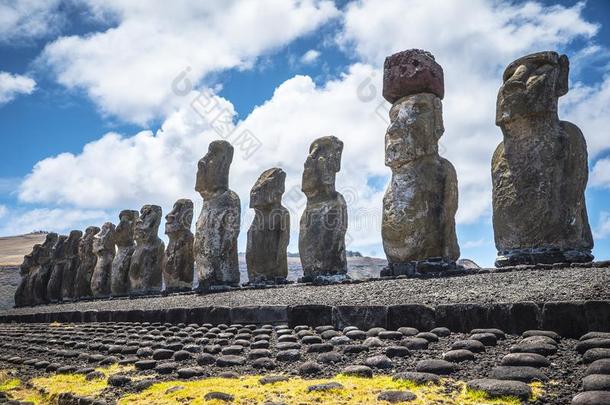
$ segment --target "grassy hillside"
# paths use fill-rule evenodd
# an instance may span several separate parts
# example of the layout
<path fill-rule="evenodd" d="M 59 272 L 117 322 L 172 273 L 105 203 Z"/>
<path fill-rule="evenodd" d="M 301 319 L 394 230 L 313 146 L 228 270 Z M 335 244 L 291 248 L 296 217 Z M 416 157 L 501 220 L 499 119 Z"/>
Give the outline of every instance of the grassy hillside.
<path fill-rule="evenodd" d="M 0 266 L 19 266 L 22 262 L 25 255 L 31 252 L 33 245 L 44 242 L 46 235 L 44 234 L 28 234 L 24 235 L 7 237 L 0 237 Z"/>

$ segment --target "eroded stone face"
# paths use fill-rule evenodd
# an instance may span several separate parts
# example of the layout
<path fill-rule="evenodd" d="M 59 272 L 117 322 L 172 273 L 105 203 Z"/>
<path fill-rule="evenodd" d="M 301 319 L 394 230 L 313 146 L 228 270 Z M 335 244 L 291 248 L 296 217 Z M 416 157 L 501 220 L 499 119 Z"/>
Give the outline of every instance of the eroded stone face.
<path fill-rule="evenodd" d="M 74 298 L 90 297 L 92 295 L 91 288 L 91 278 L 97 261 L 97 257 L 93 250 L 93 246 L 94 236 L 100 231 L 100 227 L 91 226 L 86 229 L 84 235 L 81 239 L 78 250 L 79 262 L 79 266 L 76 275 L 76 281 L 75 285 Z"/>
<path fill-rule="evenodd" d="M 194 274 L 194 252 L 193 248 L 194 240 L 194 236 L 190 229 L 192 224 L 194 207 L 193 202 L 188 199 L 181 199 L 175 203 L 173 209 L 166 217 L 165 233 L 169 236 L 169 243 L 166 250 L 163 271 L 163 275 L 167 291 L 191 290 L 192 286 Z"/>
<path fill-rule="evenodd" d="M 53 267 L 53 249 L 57 242 L 59 236 L 55 233 L 48 233 L 41 247 L 41 251 L 37 261 L 38 265 L 33 275 L 32 281 L 33 287 L 33 298 L 34 304 L 43 304 L 48 302 L 47 291 L 47 287 Z"/>
<path fill-rule="evenodd" d="M 240 280 L 238 260 L 237 239 L 239 234 L 241 209 L 239 197 L 232 191 L 228 189 L 228 175 L 233 156 L 233 148 L 227 141 L 215 141 L 210 144 L 208 152 L 199 162 L 195 189 L 199 192 L 203 199 L 202 210 L 196 225 L 196 231 L 194 244 L 195 260 L 199 278 L 200 286 L 203 290 L 217 286 L 237 286 Z"/>
<path fill-rule="evenodd" d="M 94 236 L 93 246 L 93 250 L 97 258 L 96 264 L 91 281 L 91 289 L 93 297 L 106 297 L 110 295 L 111 289 L 111 277 L 112 265 L 115 255 L 115 225 L 107 221 L 102 227 L 99 233 Z"/>
<path fill-rule="evenodd" d="M 111 276 L 111 295 L 116 296 L 121 296 L 128 295 L 130 290 L 129 271 L 132 256 L 135 250 L 135 244 L 134 235 L 136 222 L 139 217 L 139 212 L 132 210 L 124 210 L 119 215 L 119 223 L 116 228 L 114 237 L 116 246 L 116 253 L 112 263 Z"/>
<path fill-rule="evenodd" d="M 39 257 L 42 253 L 42 245 L 38 244 L 34 244 L 31 254 L 24 256 L 24 260 L 20 267 L 21 281 L 15 293 L 15 305 L 18 307 L 32 305 L 34 304 L 33 299 L 33 279 L 38 266 L 38 261 Z"/>
<path fill-rule="evenodd" d="M 246 256 L 249 282 L 254 284 L 268 282 L 281 282 L 285 280 L 288 274 L 287 253 L 287 247 L 289 243 L 290 227 L 290 216 L 288 210 L 281 205 L 281 199 L 285 189 L 286 172 L 278 168 L 273 168 L 263 172 L 251 190 L 250 199 L 250 207 L 255 210 L 255 216 L 248 233 Z"/>
<path fill-rule="evenodd" d="M 139 217 L 136 222 L 135 235 L 136 247 L 131 259 L 129 275 L 130 280 L 131 294 L 143 294 L 160 291 L 162 286 L 162 265 L 165 247 L 164 243 L 158 236 L 158 231 L 162 215 L 162 210 L 160 206 L 152 205 L 144 205 L 141 210 Z"/>
<path fill-rule="evenodd" d="M 421 77 L 414 75 L 410 79 L 403 77 L 399 87 L 403 89 L 403 97 L 396 100 L 390 111 L 390 123 L 385 138 L 385 163 L 392 171 L 392 180 L 385 194 L 383 202 L 382 236 L 384 249 L 389 263 L 386 275 L 397 275 L 428 271 L 441 271 L 454 267 L 460 253 L 455 230 L 455 216 L 458 204 L 457 176 L 453 164 L 438 155 L 438 142 L 444 131 L 441 99 L 431 91 L 434 81 L 423 82 L 426 92 L 417 92 L 419 83 L 410 84 L 409 80 L 420 83 Z M 394 75 L 384 76 L 384 85 L 391 87 Z M 415 62 L 422 54 L 416 54 Z M 427 70 L 424 65 L 415 65 Z M 429 73 L 428 78 L 437 77 Z M 411 63 L 405 69 L 410 70 Z"/>
<path fill-rule="evenodd" d="M 53 249 L 52 258 L 53 265 L 47 286 L 47 299 L 51 302 L 57 302 L 61 300 L 61 294 L 63 275 L 64 269 L 66 265 L 66 246 L 68 237 L 63 235 L 59 236 Z"/>
<path fill-rule="evenodd" d="M 565 55 L 560 56 L 554 52 L 542 52 L 523 57 L 510 64 L 504 73 L 504 82 L 499 91 L 497 104 L 496 123 L 502 130 L 504 140 L 497 148 L 492 161 L 493 197 L 493 220 L 496 245 L 499 252 L 496 265 L 503 265 L 589 261 L 593 259 L 591 252 L 593 241 L 587 215 L 584 193 L 588 179 L 588 162 L 586 144 L 583 134 L 574 124 L 559 120 L 557 114 L 558 98 L 567 93 L 569 62 Z"/>
<path fill-rule="evenodd" d="M 83 233 L 79 230 L 74 230 L 70 232 L 67 242 L 66 240 L 66 264 L 64 268 L 62 277 L 61 300 L 70 300 L 74 298 L 75 282 L 80 261 L 78 252 L 79 246 Z"/>
<path fill-rule="evenodd" d="M 436 62 L 433 55 L 429 52 L 417 49 L 411 49 L 394 54 L 386 58 L 384 64 L 383 97 L 392 104 L 405 96 L 420 93 L 431 93 L 442 99 L 444 96 L 444 80 L 442 67 Z"/>
<path fill-rule="evenodd" d="M 347 229 L 347 207 L 343 196 L 335 190 L 335 177 L 340 168 L 343 143 L 333 135 L 317 139 L 311 144 L 309 154 L 305 162 L 302 183 L 302 190 L 307 197 L 307 205 L 300 222 L 299 251 L 305 280 L 312 280 L 318 276 L 345 275 L 347 271 L 345 252 L 345 236 Z"/>

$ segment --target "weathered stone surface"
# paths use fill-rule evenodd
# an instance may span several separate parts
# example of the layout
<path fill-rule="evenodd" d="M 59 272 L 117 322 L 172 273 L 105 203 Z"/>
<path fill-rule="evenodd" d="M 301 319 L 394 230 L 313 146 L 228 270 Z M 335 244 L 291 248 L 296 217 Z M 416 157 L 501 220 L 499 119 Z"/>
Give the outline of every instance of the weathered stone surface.
<path fill-rule="evenodd" d="M 253 284 L 269 282 L 282 282 L 288 275 L 287 249 L 290 235 L 290 215 L 287 209 L 281 205 L 282 196 L 285 190 L 285 183 L 286 173 L 278 168 L 273 168 L 263 172 L 251 190 L 250 199 L 250 208 L 255 209 L 255 215 L 252 223 L 248 231 L 246 257 L 249 282 Z"/>
<path fill-rule="evenodd" d="M 91 280 L 91 290 L 93 297 L 105 297 L 110 295 L 111 289 L 111 277 L 112 265 L 115 255 L 115 225 L 107 221 L 102 227 L 99 233 L 94 236 L 93 250 L 97 257 L 96 264 Z"/>
<path fill-rule="evenodd" d="M 111 276 L 111 294 L 114 296 L 121 296 L 128 295 L 130 290 L 129 271 L 132 256 L 135 250 L 134 234 L 136 222 L 139 217 L 139 212 L 132 210 L 124 210 L 119 215 L 119 223 L 115 230 L 115 235 L 116 253 L 112 263 Z"/>
<path fill-rule="evenodd" d="M 434 94 L 441 99 L 444 97 L 444 80 L 442 67 L 436 62 L 433 55 L 429 52 L 417 49 L 411 49 L 394 54 L 386 58 L 384 64 L 383 91 L 383 96 L 388 102 L 393 103 L 406 96 L 419 93 L 430 93 Z"/>
<path fill-rule="evenodd" d="M 299 250 L 304 276 L 304 281 L 312 281 L 319 276 L 337 276 L 344 277 L 347 273 L 347 265 L 345 251 L 345 237 L 348 219 L 346 202 L 343 197 L 335 188 L 335 181 L 336 173 L 340 171 L 343 142 L 333 136 L 326 136 L 315 140 L 310 147 L 308 156 L 304 165 L 304 170 L 302 180 L 302 190 L 307 198 L 307 204 L 300 221 Z"/>
<path fill-rule="evenodd" d="M 584 193 L 588 178 L 588 163 L 586 142 L 579 128 L 573 124 L 558 119 L 558 98 L 567 93 L 569 64 L 567 56 L 551 52 L 540 52 L 523 57 L 511 63 L 504 72 L 504 82 L 500 89 L 497 102 L 496 123 L 502 130 L 504 139 L 495 151 L 492 162 L 493 194 L 493 220 L 496 246 L 498 250 L 497 266 L 525 264 L 569 262 L 587 262 L 593 259 L 591 252 L 593 241 L 587 214 Z"/>
<path fill-rule="evenodd" d="M 163 274 L 166 290 L 171 291 L 190 290 L 192 286 L 194 274 L 194 236 L 190 229 L 192 224 L 194 207 L 193 202 L 188 199 L 180 199 L 174 204 L 173 209 L 166 217 L 166 222 L 165 233 L 169 238 L 169 242 L 165 253 L 163 267 Z"/>
<path fill-rule="evenodd" d="M 527 383 L 534 381 L 540 381 L 544 382 L 547 381 L 547 377 L 542 372 L 536 368 L 527 366 L 499 366 L 492 369 L 489 375 L 492 378 L 500 380 L 510 380 L 521 381 Z"/>
<path fill-rule="evenodd" d="M 412 275 L 418 273 L 443 271 L 456 268 L 455 262 L 460 254 L 455 228 L 455 216 L 458 204 L 457 176 L 453 164 L 438 155 L 438 142 L 444 131 L 441 99 L 428 91 L 409 95 L 396 101 L 390 110 L 390 125 L 385 136 L 385 164 L 392 169 L 392 179 L 383 200 L 382 236 L 384 249 L 389 263 L 382 275 Z"/>
<path fill-rule="evenodd" d="M 440 382 L 440 378 L 437 374 L 422 372 L 404 372 L 398 373 L 393 375 L 393 380 L 398 381 L 404 380 L 405 381 L 411 381 L 417 384 L 435 383 L 436 384 Z"/>
<path fill-rule="evenodd" d="M 392 391 L 384 391 L 380 392 L 377 398 L 378 401 L 383 401 L 391 403 L 401 403 L 414 401 L 417 397 L 415 394 L 409 391 L 400 391 L 394 390 Z"/>
<path fill-rule="evenodd" d="M 93 246 L 94 236 L 100 231 L 100 227 L 91 226 L 86 229 L 84 235 L 81 239 L 79 246 L 79 266 L 76 275 L 74 298 L 78 299 L 79 298 L 89 297 L 92 295 L 91 288 L 91 278 L 97 261 L 97 257 L 93 250 Z"/>
<path fill-rule="evenodd" d="M 572 405 L 605 405 L 610 403 L 610 391 L 588 391 L 580 393 L 574 397 L 572 401 Z"/>
<path fill-rule="evenodd" d="M 455 364 L 445 360 L 435 359 L 431 359 L 427 360 L 423 360 L 416 363 L 416 372 L 428 373 L 440 375 L 446 375 L 450 374 L 454 372 L 458 369 Z"/>
<path fill-rule="evenodd" d="M 610 391 L 610 375 L 604 374 L 590 374 L 585 377 L 582 382 L 584 391 Z"/>
<path fill-rule="evenodd" d="M 478 379 L 476 380 L 472 380 L 467 383 L 467 387 L 472 390 L 479 391 L 483 391 L 492 398 L 500 397 L 513 396 L 525 401 L 532 395 L 532 391 L 529 385 L 523 382 L 517 381 L 512 381 L 489 379 Z"/>
<path fill-rule="evenodd" d="M 63 272 L 66 265 L 66 245 L 68 237 L 63 235 L 59 236 L 53 249 L 52 258 L 53 267 L 52 268 L 47 286 L 47 299 L 51 302 L 58 302 L 61 298 L 61 292 L 63 276 Z"/>
<path fill-rule="evenodd" d="M 14 297 L 16 307 L 31 305 L 34 303 L 33 298 L 33 279 L 38 266 L 38 261 L 39 257 L 43 252 L 42 245 L 37 244 L 33 246 L 32 252 L 24 256 L 24 260 L 20 267 L 21 280 Z"/>
<path fill-rule="evenodd" d="M 199 288 L 203 290 L 216 286 L 238 286 L 240 279 L 238 262 L 237 241 L 240 229 L 240 217 L 241 211 L 240 200 L 236 193 L 228 188 L 228 179 L 230 166 L 233 158 L 233 148 L 227 141 L 212 141 L 209 146 L 208 152 L 199 162 L 195 189 L 203 197 L 203 204 L 201 213 L 197 222 L 194 245 L 196 267 L 199 277 Z"/>
<path fill-rule="evenodd" d="M 70 300 L 74 298 L 75 285 L 76 277 L 80 262 L 79 251 L 79 246 L 83 233 L 79 230 L 72 230 L 70 233 L 66 242 L 65 255 L 66 264 L 63 269 L 61 291 L 61 300 Z"/>
<path fill-rule="evenodd" d="M 154 205 L 144 205 L 141 210 L 139 217 L 136 222 L 135 235 L 136 247 L 131 259 L 129 272 L 130 286 L 130 292 L 133 294 L 142 294 L 160 291 L 162 283 L 162 265 L 165 247 L 164 243 L 158 236 L 158 230 L 162 215 L 162 211 L 161 207 Z"/>
<path fill-rule="evenodd" d="M 551 361 L 542 355 L 534 353 L 510 353 L 503 357 L 501 364 L 504 366 L 519 366 L 542 367 L 547 367 L 551 365 Z"/>

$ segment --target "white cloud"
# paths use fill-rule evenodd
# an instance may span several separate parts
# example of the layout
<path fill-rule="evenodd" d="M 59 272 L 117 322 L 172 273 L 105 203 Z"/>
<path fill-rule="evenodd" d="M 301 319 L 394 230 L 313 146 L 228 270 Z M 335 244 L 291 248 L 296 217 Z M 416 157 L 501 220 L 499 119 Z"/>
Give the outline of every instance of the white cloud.
<path fill-rule="evenodd" d="M 597 161 L 591 171 L 590 180 L 590 185 L 595 187 L 610 188 L 610 158 L 605 158 Z"/>
<path fill-rule="evenodd" d="M 307 64 L 312 64 L 316 62 L 319 58 L 321 54 L 320 52 L 314 49 L 311 49 L 306 52 L 302 55 L 300 59 L 302 63 Z"/>
<path fill-rule="evenodd" d="M 57 208 L 53 209 L 42 208 L 23 211 L 12 210 L 9 217 L 5 219 L 0 227 L 0 235 L 5 236 L 20 235 L 39 230 L 56 232 L 65 234 L 74 229 L 84 229 L 86 226 L 94 224 L 98 225 L 108 220 L 108 213 L 101 210 L 85 210 Z"/>
<path fill-rule="evenodd" d="M 0 205 L 0 219 L 6 216 L 8 212 L 8 208 L 4 205 Z"/>
<path fill-rule="evenodd" d="M 4 1 L 0 3 L 0 43 L 8 43 L 13 44 L 17 41 L 30 41 L 56 32 L 65 22 L 64 17 L 59 10 L 61 0 L 18 0 L 16 1 Z"/>
<path fill-rule="evenodd" d="M 26 76 L 13 74 L 6 72 L 0 72 L 0 105 L 7 103 L 11 101 L 20 94 L 30 94 L 35 90 L 36 82 L 32 79 Z"/>
<path fill-rule="evenodd" d="M 102 111 L 131 122 L 142 124 L 154 118 L 167 115 L 176 105 L 176 96 L 172 90 L 173 80 L 187 68 L 190 79 L 195 85 L 211 73 L 233 68 L 249 68 L 259 56 L 284 45 L 298 37 L 312 31 L 339 13 L 332 2 L 316 0 L 265 0 L 257 2 L 238 0 L 219 2 L 194 2 L 189 0 L 137 2 L 89 0 L 88 4 L 95 15 L 109 15 L 116 25 L 106 31 L 84 36 L 62 37 L 47 46 L 42 57 L 56 75 L 58 81 L 69 88 L 83 89 Z"/>
<path fill-rule="evenodd" d="M 353 64 L 342 76 L 318 88 L 308 76 L 297 76 L 285 82 L 275 90 L 273 97 L 238 123 L 240 129 L 247 129 L 261 141 L 262 147 L 248 160 L 237 147 L 231 173 L 231 186 L 241 197 L 244 215 L 240 246 L 242 251 L 251 212 L 247 208 L 249 191 L 261 171 L 278 165 L 288 172 L 284 204 L 293 210 L 291 250 L 295 250 L 298 232 L 298 220 L 305 198 L 299 192 L 303 164 L 311 140 L 324 135 L 336 135 L 345 142 L 342 169 L 337 178 L 337 188 L 345 194 L 350 206 L 349 249 L 380 252 L 380 219 L 383 190 L 368 185 L 369 178 L 387 179 L 391 172 L 383 164 L 383 142 L 387 121 L 387 104 L 381 98 L 382 63 L 385 56 L 399 50 L 418 47 L 432 51 L 445 70 L 446 96 L 444 102 L 445 133 L 441 141 L 441 152 L 456 165 L 460 187 L 459 224 L 472 223 L 489 214 L 491 198 L 490 162 L 493 151 L 501 139 L 501 132 L 494 124 L 496 96 L 504 67 L 518 56 L 541 49 L 558 49 L 578 37 L 591 38 L 598 28 L 582 19 L 580 4 L 570 8 L 556 6 L 544 8 L 536 3 L 503 6 L 491 1 L 475 0 L 466 9 L 461 2 L 388 0 L 381 8 L 378 2 L 360 1 L 347 7 L 344 30 L 339 39 L 345 49 L 353 49 L 364 62 Z M 133 136 L 110 134 L 85 146 L 83 153 L 58 155 L 39 162 L 20 187 L 19 198 L 24 202 L 71 205 L 84 209 L 116 210 L 151 203 L 161 204 L 166 212 L 177 198 L 190 197 L 200 206 L 200 198 L 193 190 L 197 160 L 206 153 L 208 142 L 220 136 L 188 106 L 191 94 L 178 100 L 181 104 L 167 116 L 161 130 L 156 133 L 145 131 Z M 190 74 L 194 83 L 204 72 L 219 68 L 219 60 L 228 55 L 241 55 L 224 64 L 237 66 L 245 60 L 252 60 L 269 42 L 259 40 L 245 52 L 228 53 L 214 46 L 206 49 L 198 36 L 197 47 L 196 64 L 182 53 L 166 45 L 175 43 L 177 34 L 164 31 L 168 25 L 153 15 L 162 35 L 153 46 L 144 37 L 141 51 L 133 49 L 147 26 L 131 9 L 116 17 L 121 22 L 116 30 L 85 38 L 65 38 L 47 49 L 47 57 L 61 57 L 65 64 L 58 74 L 66 85 L 83 87 L 109 112 L 144 119 L 167 99 L 167 80 L 187 64 L 194 67 Z M 247 30 L 229 30 L 233 38 L 223 38 L 225 24 L 211 34 L 209 41 L 239 43 Z M 135 34 L 133 43 L 114 51 L 117 57 L 111 59 L 108 41 L 118 41 L 126 32 Z M 143 58 L 141 72 L 129 64 L 128 50 Z M 185 32 L 193 32 L 203 25 L 199 20 L 192 28 L 186 19 Z M 233 116 L 233 107 L 228 100 L 216 99 Z M 333 15 L 331 11 L 323 13 L 318 9 L 310 9 L 314 16 Z M 186 17 L 170 14 L 168 18 L 175 23 Z M 124 76 L 116 66 L 126 65 Z M 409 13 L 409 25 L 404 22 L 406 9 Z M 183 50 L 193 50 L 187 40 Z M 242 13 L 256 13 L 247 7 Z"/>
<path fill-rule="evenodd" d="M 603 211 L 600 213 L 600 217 L 598 225 L 594 231 L 594 235 L 596 239 L 602 240 L 607 238 L 610 234 L 610 212 Z"/>

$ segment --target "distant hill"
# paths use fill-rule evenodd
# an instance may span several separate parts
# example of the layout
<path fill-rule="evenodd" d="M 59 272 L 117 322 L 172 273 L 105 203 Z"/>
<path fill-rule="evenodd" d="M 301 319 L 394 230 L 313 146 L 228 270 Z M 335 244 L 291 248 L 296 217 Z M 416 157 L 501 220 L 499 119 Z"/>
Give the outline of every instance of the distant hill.
<path fill-rule="evenodd" d="M 44 242 L 47 233 L 41 232 L 32 233 L 24 235 L 5 237 L 0 237 L 0 266 L 19 266 L 22 262 L 25 255 L 31 252 L 34 245 Z"/>

